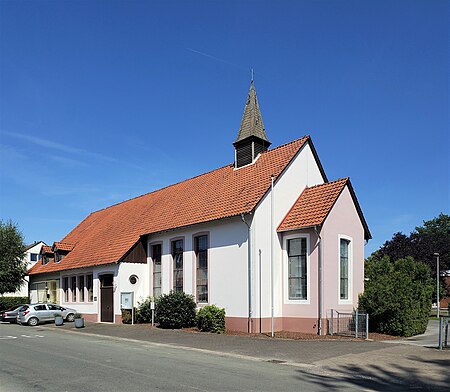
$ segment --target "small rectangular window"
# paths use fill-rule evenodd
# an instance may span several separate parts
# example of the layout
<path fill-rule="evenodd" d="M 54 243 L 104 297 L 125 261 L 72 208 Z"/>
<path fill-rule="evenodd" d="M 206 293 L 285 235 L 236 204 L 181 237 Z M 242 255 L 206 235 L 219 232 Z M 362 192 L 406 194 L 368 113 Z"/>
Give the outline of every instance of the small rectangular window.
<path fill-rule="evenodd" d="M 86 288 L 88 296 L 88 302 L 93 302 L 93 274 L 89 274 L 87 275 L 86 276 Z"/>
<path fill-rule="evenodd" d="M 71 286 L 72 302 L 76 302 L 77 300 L 77 278 L 76 276 L 72 276 L 71 279 Z"/>
<path fill-rule="evenodd" d="M 172 242 L 172 247 L 173 269 L 173 289 L 175 292 L 179 292 L 183 291 L 183 240 L 180 239 Z"/>
<path fill-rule="evenodd" d="M 38 254 L 34 253 L 30 253 L 30 260 L 31 262 L 35 262 L 38 261 Z"/>
<path fill-rule="evenodd" d="M 85 302 L 85 278 L 82 274 L 82 276 L 79 276 L 79 301 L 81 302 Z"/>
<path fill-rule="evenodd" d="M 63 279 L 63 283 L 64 299 L 65 302 L 69 302 L 69 279 L 68 277 L 64 277 Z"/>
<path fill-rule="evenodd" d="M 197 268 L 197 277 L 196 287 L 197 301 L 200 303 L 208 303 L 208 235 L 203 235 L 201 236 L 195 237 L 195 248 Z"/>
<path fill-rule="evenodd" d="M 307 242 L 306 238 L 297 238 L 288 240 L 288 269 L 289 299 L 294 300 L 307 300 Z"/>
<path fill-rule="evenodd" d="M 157 244 L 152 246 L 153 273 L 153 297 L 159 297 L 161 294 L 161 255 L 162 251 L 161 248 L 161 244 Z"/>

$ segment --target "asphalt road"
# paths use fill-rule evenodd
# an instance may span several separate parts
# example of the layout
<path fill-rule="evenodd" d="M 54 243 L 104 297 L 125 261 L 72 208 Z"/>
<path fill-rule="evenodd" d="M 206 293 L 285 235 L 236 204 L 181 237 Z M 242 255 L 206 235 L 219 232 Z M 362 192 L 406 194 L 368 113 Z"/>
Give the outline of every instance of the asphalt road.
<path fill-rule="evenodd" d="M 68 333 L 45 327 L 32 327 L 4 324 L 0 324 L 0 391 L 147 391 L 151 390 L 166 391 L 231 391 L 235 390 L 256 391 L 317 391 L 324 390 L 323 386 L 301 377 L 305 368 L 219 355 L 147 342 L 137 342 Z M 361 390 L 357 386 L 335 380 L 342 389 Z"/>
<path fill-rule="evenodd" d="M 0 323 L 0 391 L 128 391 L 231 391 L 235 390 L 256 391 L 403 391 L 412 389 L 426 391 L 448 391 L 450 352 L 416 346 L 370 342 L 338 341 L 293 341 L 278 339 L 259 339 L 209 334 L 198 334 L 176 331 L 152 329 L 142 326 L 98 324 L 88 324 L 84 330 L 74 330 L 72 322 L 60 328 L 51 323 L 44 326 L 32 327 Z"/>

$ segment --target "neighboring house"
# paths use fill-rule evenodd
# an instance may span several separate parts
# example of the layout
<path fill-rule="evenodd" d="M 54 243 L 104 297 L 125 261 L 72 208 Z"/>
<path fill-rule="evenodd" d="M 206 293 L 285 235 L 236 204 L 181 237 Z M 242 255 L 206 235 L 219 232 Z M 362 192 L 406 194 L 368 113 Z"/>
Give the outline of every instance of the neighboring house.
<path fill-rule="evenodd" d="M 26 253 L 24 258 L 27 264 L 27 268 L 29 269 L 35 265 L 40 259 L 40 253 L 41 247 L 46 244 L 42 241 L 38 241 L 26 246 Z M 20 288 L 16 292 L 12 293 L 5 293 L 4 296 L 27 297 L 29 293 L 28 280 L 29 280 L 28 276 L 25 277 L 25 281 Z"/>
<path fill-rule="evenodd" d="M 199 305 L 212 304 L 226 308 L 226 324 L 229 329 L 255 332 L 271 330 L 272 316 L 275 330 L 317 332 L 325 333 L 325 321 L 331 309 L 350 311 L 357 307 L 358 295 L 363 291 L 364 271 L 364 241 L 372 238 L 348 177 L 329 183 L 310 137 L 306 136 L 270 150 L 254 87 L 252 81 L 237 139 L 234 143 L 235 163 L 92 213 L 52 248 L 43 247 L 43 260 L 30 270 L 32 299 L 42 300 L 51 286 L 55 297 L 62 304 L 77 308 L 88 320 L 121 323 L 120 293 L 134 291 L 136 300 L 180 290 L 193 295 Z"/>

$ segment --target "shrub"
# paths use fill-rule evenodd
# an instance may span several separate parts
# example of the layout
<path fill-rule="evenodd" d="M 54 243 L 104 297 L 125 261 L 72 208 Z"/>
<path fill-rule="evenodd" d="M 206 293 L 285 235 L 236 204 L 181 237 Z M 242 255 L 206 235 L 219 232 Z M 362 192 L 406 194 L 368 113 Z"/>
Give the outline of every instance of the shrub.
<path fill-rule="evenodd" d="M 161 295 L 156 301 L 156 318 L 161 328 L 175 328 L 191 327 L 195 325 L 196 321 L 196 304 L 193 296 L 185 294 L 184 292 L 175 292 L 171 291 L 170 293 Z"/>
<path fill-rule="evenodd" d="M 147 297 L 144 301 L 140 302 L 138 302 L 138 306 L 136 312 L 136 319 L 138 323 L 151 323 L 152 319 L 152 312 L 151 307 L 152 297 Z"/>
<path fill-rule="evenodd" d="M 365 291 L 360 296 L 358 306 L 369 313 L 370 320 L 369 325 L 371 330 L 378 332 L 401 336 L 411 336 L 424 333 L 428 323 L 428 318 L 431 310 L 432 296 L 434 285 L 430 277 L 429 267 L 423 263 L 415 261 L 411 256 L 391 262 L 388 256 L 383 257 L 371 256 L 366 262 L 366 276 L 368 280 L 365 285 Z"/>
<path fill-rule="evenodd" d="M 214 305 L 208 305 L 203 307 L 198 311 L 197 318 L 197 325 L 200 330 L 206 332 L 211 332 L 220 333 L 225 331 L 225 308 L 219 308 Z"/>
<path fill-rule="evenodd" d="M 23 304 L 28 304 L 29 302 L 29 298 L 27 297 L 12 297 L 6 296 L 4 297 L 0 297 L 0 311 L 2 311 L 10 308 L 17 305 L 17 306 Z"/>

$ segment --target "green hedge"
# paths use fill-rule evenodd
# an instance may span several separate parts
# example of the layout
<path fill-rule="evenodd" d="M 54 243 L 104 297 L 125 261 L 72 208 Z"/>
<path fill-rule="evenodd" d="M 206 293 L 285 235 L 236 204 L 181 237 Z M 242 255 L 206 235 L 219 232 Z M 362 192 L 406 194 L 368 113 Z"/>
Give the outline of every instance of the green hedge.
<path fill-rule="evenodd" d="M 225 331 L 225 309 L 216 307 L 215 305 L 208 305 L 199 309 L 197 316 L 197 326 L 200 331 L 209 332 L 220 333 Z"/>
<path fill-rule="evenodd" d="M 2 311 L 10 308 L 17 305 L 17 306 L 21 304 L 28 304 L 29 302 L 29 298 L 27 297 L 9 297 L 4 296 L 6 297 L 0 297 L 0 311 Z"/>
<path fill-rule="evenodd" d="M 411 336 L 424 333 L 427 327 L 429 315 L 431 310 L 432 296 L 434 285 L 430 277 L 429 267 L 423 263 L 415 261 L 411 256 L 391 262 L 388 256 L 383 257 L 369 257 L 366 263 L 366 270 L 365 275 L 367 279 L 364 292 L 359 297 L 359 307 L 369 313 L 369 325 L 371 330 L 398 336 Z"/>
<path fill-rule="evenodd" d="M 156 318 L 161 328 L 172 328 L 174 329 L 194 326 L 196 323 L 196 305 L 194 297 L 183 292 L 172 292 L 169 294 L 164 294 L 157 298 L 155 304 Z"/>

